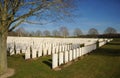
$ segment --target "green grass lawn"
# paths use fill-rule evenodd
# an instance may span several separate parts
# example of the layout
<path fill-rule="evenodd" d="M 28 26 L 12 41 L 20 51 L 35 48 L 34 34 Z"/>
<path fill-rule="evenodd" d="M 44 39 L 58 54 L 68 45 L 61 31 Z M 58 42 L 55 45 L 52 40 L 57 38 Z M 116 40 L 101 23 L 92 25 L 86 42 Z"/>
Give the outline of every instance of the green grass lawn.
<path fill-rule="evenodd" d="M 52 57 L 48 56 L 41 57 L 35 60 L 24 60 L 23 56 L 18 55 L 16 56 L 8 56 L 8 66 L 15 69 L 15 75 L 10 78 L 120 78 L 120 39 L 116 39 L 118 40 L 115 40 L 94 51 L 88 55 L 83 57 L 83 58 L 71 64 L 70 66 L 66 67 L 59 71 L 55 71 L 51 69 L 51 58 Z"/>

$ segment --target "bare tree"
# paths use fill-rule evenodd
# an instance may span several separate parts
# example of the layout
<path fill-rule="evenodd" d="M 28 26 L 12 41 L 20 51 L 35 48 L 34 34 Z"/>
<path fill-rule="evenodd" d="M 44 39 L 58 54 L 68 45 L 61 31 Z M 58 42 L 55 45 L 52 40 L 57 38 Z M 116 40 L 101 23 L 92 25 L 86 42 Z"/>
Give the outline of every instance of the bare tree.
<path fill-rule="evenodd" d="M 12 31 L 8 33 L 8 36 L 18 36 L 18 34 L 14 31 Z"/>
<path fill-rule="evenodd" d="M 109 27 L 104 31 L 104 34 L 116 34 L 117 32 L 117 30 L 115 28 Z"/>
<path fill-rule="evenodd" d="M 14 31 L 17 33 L 17 36 L 22 37 L 23 36 L 27 36 L 27 31 L 22 27 L 19 28 Z"/>
<path fill-rule="evenodd" d="M 7 67 L 7 60 L 6 45 L 7 47 L 6 43 L 7 39 L 8 31 L 12 31 L 14 29 L 22 23 L 24 22 L 31 23 L 37 23 L 35 22 L 30 18 L 28 17 L 39 17 L 39 19 L 41 19 L 45 18 L 44 20 L 48 19 L 49 21 L 48 17 L 54 16 L 54 18 L 58 18 L 60 15 L 60 17 L 64 15 L 65 13 L 65 15 L 69 15 L 69 11 L 65 11 L 72 8 L 71 5 L 76 1 L 68 0 L 0 0 L 0 74 L 4 73 L 5 71 L 6 73 Z M 56 13 L 56 17 L 55 15 Z"/>
<path fill-rule="evenodd" d="M 31 37 L 35 37 L 36 36 L 34 31 L 30 31 L 32 32 L 29 32 L 29 36 Z"/>
<path fill-rule="evenodd" d="M 98 29 L 92 28 L 88 31 L 89 36 L 90 35 L 98 35 L 99 34 L 97 30 Z"/>
<path fill-rule="evenodd" d="M 60 36 L 60 32 L 57 30 L 53 30 L 52 33 L 52 35 L 56 37 L 56 36 Z"/>
<path fill-rule="evenodd" d="M 38 29 L 35 33 L 35 35 L 39 37 L 40 36 L 42 36 L 42 32 L 39 30 Z"/>
<path fill-rule="evenodd" d="M 51 36 L 51 35 L 50 31 L 46 30 L 44 31 L 43 32 L 44 36 L 48 36 L 46 37 L 50 36 Z"/>
<path fill-rule="evenodd" d="M 65 37 L 64 38 L 70 35 L 69 34 L 69 33 L 67 28 L 63 26 L 64 27 L 60 27 L 60 32 L 61 36 Z"/>
<path fill-rule="evenodd" d="M 76 35 L 77 37 L 83 34 L 81 30 L 78 28 L 76 28 L 73 33 L 75 37 Z"/>

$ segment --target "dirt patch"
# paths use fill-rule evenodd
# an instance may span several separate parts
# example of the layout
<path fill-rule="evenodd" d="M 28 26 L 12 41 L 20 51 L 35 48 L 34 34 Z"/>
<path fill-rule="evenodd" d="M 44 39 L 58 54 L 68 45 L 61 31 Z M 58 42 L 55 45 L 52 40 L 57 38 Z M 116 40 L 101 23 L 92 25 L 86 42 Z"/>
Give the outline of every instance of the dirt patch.
<path fill-rule="evenodd" d="M 0 78 L 7 78 L 14 75 L 15 72 L 14 69 L 10 68 L 8 68 L 7 72 L 0 76 Z"/>
<path fill-rule="evenodd" d="M 68 63 L 62 66 L 62 68 L 64 68 L 69 66 L 73 63 L 72 62 L 68 62 Z"/>
<path fill-rule="evenodd" d="M 59 67 L 56 68 L 52 70 L 59 71 L 62 69 Z"/>

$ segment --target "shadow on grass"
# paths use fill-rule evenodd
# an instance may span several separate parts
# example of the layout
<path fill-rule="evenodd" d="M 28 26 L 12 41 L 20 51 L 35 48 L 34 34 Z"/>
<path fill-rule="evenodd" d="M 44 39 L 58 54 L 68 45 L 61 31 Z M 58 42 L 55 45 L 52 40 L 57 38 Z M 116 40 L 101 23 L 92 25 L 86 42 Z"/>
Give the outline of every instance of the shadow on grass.
<path fill-rule="evenodd" d="M 43 63 L 50 67 L 51 69 L 52 67 L 52 63 L 48 61 L 43 61 Z"/>
<path fill-rule="evenodd" d="M 116 49 L 113 47 L 118 46 L 120 45 L 120 43 L 118 43 L 114 42 L 116 43 L 112 42 L 111 43 L 107 43 L 107 45 L 97 49 L 98 50 L 94 50 L 96 51 L 91 54 L 96 55 L 110 56 L 114 57 L 119 56 L 120 56 L 120 48 L 116 48 Z M 110 47 L 108 46 L 113 45 Z"/>
<path fill-rule="evenodd" d="M 115 42 L 110 42 L 112 43 L 107 43 L 107 45 L 120 45 L 120 41 L 119 43 Z"/>
<path fill-rule="evenodd" d="M 95 52 L 91 54 L 94 55 L 100 55 L 107 56 L 111 56 L 115 57 L 116 56 L 120 56 L 120 50 L 116 50 L 108 49 L 100 49 Z"/>
<path fill-rule="evenodd" d="M 48 59 L 48 61 L 52 62 L 52 59 Z"/>
<path fill-rule="evenodd" d="M 25 59 L 25 55 L 22 55 L 22 58 Z"/>

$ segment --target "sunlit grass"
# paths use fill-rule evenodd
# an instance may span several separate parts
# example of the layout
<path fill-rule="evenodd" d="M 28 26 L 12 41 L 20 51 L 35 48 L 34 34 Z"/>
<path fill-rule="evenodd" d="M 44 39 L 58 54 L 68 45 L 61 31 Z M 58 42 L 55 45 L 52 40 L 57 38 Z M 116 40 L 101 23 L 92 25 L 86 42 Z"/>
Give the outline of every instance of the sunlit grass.
<path fill-rule="evenodd" d="M 33 60 L 24 60 L 23 56 L 19 55 L 15 56 L 9 56 L 8 59 L 8 66 L 15 69 L 15 75 L 10 78 L 120 78 L 120 39 L 116 39 L 118 40 L 115 40 L 94 51 L 88 55 L 83 57 L 83 58 L 73 63 L 69 66 L 65 68 L 64 68 L 60 71 L 55 71 L 51 69 L 51 56 L 47 56 L 41 57 L 37 59 Z"/>

